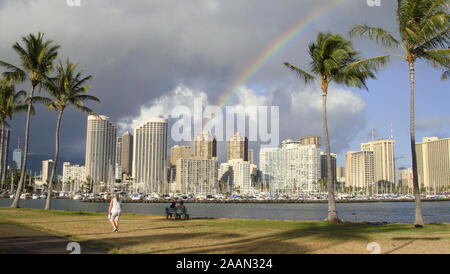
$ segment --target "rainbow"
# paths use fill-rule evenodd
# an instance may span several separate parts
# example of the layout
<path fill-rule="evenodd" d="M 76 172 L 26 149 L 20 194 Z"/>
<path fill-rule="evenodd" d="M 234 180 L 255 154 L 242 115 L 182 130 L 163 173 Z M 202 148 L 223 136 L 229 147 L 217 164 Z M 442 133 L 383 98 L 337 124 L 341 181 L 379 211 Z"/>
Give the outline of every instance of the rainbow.
<path fill-rule="evenodd" d="M 232 98 L 238 88 L 244 84 L 254 75 L 275 55 L 288 45 L 292 41 L 296 39 L 300 34 L 304 30 L 313 23 L 325 15 L 329 13 L 348 0 L 327 0 L 330 2 L 309 13 L 308 17 L 303 18 L 280 36 L 269 45 L 265 49 L 236 79 L 233 83 L 219 98 L 217 105 L 223 108 Z"/>

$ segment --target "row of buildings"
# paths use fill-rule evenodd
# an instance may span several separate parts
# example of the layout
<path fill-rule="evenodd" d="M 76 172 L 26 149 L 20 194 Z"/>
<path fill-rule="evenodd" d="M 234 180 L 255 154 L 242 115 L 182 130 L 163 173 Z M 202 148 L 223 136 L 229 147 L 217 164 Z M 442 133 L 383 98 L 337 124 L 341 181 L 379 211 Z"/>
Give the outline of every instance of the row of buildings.
<path fill-rule="evenodd" d="M 84 166 L 72 164 L 68 162 L 63 163 L 63 189 L 67 191 L 79 191 L 85 189 L 92 191 L 111 190 L 117 186 L 117 182 L 122 182 L 122 186 L 126 184 L 132 191 L 149 193 L 156 192 L 205 193 L 223 192 L 249 194 L 258 191 L 277 193 L 296 193 L 325 191 L 327 167 L 326 155 L 321 150 L 320 136 L 313 136 L 283 141 L 278 148 L 262 148 L 259 152 L 259 168 L 254 161 L 254 151 L 248 148 L 248 139 L 237 132 L 227 140 L 227 162 L 219 163 L 217 156 L 217 141 L 211 133 L 205 131 L 195 136 L 192 145 L 173 146 L 168 156 L 168 120 L 160 118 L 153 118 L 134 129 L 133 134 L 127 131 L 121 136 L 117 136 L 117 129 L 107 116 L 99 115 L 90 115 L 87 120 L 86 151 Z M 381 184 L 391 186 L 412 187 L 412 170 L 396 166 L 396 158 L 394 152 L 394 140 L 381 139 L 361 144 L 361 151 L 350 151 L 345 154 L 345 167 L 336 166 L 337 155 L 332 153 L 331 158 L 332 179 L 336 182 L 337 187 L 350 187 L 354 189 L 362 189 Z M 450 187 L 450 139 L 439 139 L 435 137 L 428 137 L 416 145 L 419 183 L 424 187 L 439 190 Z M 43 162 L 41 182 L 47 182 L 53 162 L 49 160 Z M 2 155 L 0 164 L 3 168 L 6 161 Z M 20 169 L 21 160 L 14 165 Z M 15 152 L 13 158 L 17 159 L 19 151 Z"/>
<path fill-rule="evenodd" d="M 350 151 L 345 154 L 345 178 L 341 177 L 346 186 L 358 189 L 382 185 L 390 187 L 404 188 L 413 189 L 413 179 L 412 168 L 396 167 L 396 158 L 403 158 L 394 156 L 394 140 L 382 139 L 361 144 L 361 151 Z M 450 187 L 450 138 L 440 139 L 436 137 L 423 137 L 422 142 L 416 143 L 416 153 L 418 180 L 421 188 L 430 189 L 436 191 L 447 191 Z"/>
<path fill-rule="evenodd" d="M 78 181 L 85 177 L 87 181 L 100 182 L 109 185 L 118 179 L 130 182 L 135 191 L 148 193 L 156 192 L 207 193 L 220 191 L 234 193 L 252 193 L 256 190 L 283 193 L 316 192 L 320 190 L 326 176 L 327 166 L 326 155 L 320 150 L 321 144 L 320 136 L 311 136 L 302 138 L 297 141 L 288 139 L 282 142 L 279 148 L 262 148 L 259 152 L 259 168 L 254 162 L 254 151 L 248 148 L 248 139 L 237 132 L 227 140 L 227 162 L 219 164 L 217 156 L 217 143 L 215 138 L 210 132 L 203 132 L 195 136 L 191 146 L 175 146 L 170 149 L 170 159 L 168 155 L 168 123 L 166 119 L 158 118 L 149 119 L 146 123 L 134 129 L 134 135 L 128 132 L 117 138 L 117 130 L 107 116 L 89 116 L 86 144 L 86 165 L 84 174 L 80 175 L 82 168 L 65 163 L 63 181 L 72 180 Z M 391 186 L 403 186 L 412 187 L 410 169 L 400 168 L 397 175 L 393 139 L 381 139 L 361 144 L 361 151 L 350 151 L 345 154 L 345 167 L 336 167 L 337 155 L 331 153 L 332 176 L 338 187 L 348 187 L 359 189 L 381 184 Z M 448 188 L 450 184 L 450 167 L 449 160 L 450 148 L 449 139 L 433 138 L 423 138 L 423 143 L 417 143 L 419 183 L 425 187 Z M 76 176 L 72 170 L 79 170 Z"/>

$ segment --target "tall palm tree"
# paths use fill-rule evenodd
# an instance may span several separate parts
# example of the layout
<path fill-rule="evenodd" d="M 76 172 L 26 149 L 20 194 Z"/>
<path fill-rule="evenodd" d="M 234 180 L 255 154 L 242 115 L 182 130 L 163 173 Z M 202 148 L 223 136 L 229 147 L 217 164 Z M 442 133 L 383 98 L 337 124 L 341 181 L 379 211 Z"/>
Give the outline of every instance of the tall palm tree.
<path fill-rule="evenodd" d="M 53 62 L 57 56 L 57 52 L 60 47 L 59 45 L 52 45 L 53 41 L 51 40 L 44 40 L 44 34 L 39 32 L 37 36 L 30 34 L 22 39 L 24 46 L 22 46 L 17 42 L 13 45 L 13 49 L 17 54 L 20 60 L 21 68 L 0 60 L 0 65 L 8 70 L 2 74 L 8 79 L 14 80 L 16 82 L 24 82 L 28 80 L 31 86 L 28 95 L 27 102 L 28 106 L 25 133 L 24 156 L 20 177 L 16 193 L 11 207 L 17 208 L 19 205 L 19 199 L 25 178 L 26 174 L 25 174 L 28 155 L 29 130 L 30 120 L 30 115 L 32 111 L 33 103 L 32 97 L 33 98 L 36 87 L 38 87 L 40 92 L 42 83 L 53 68 Z"/>
<path fill-rule="evenodd" d="M 0 81 L 0 119 L 1 129 L 0 152 L 1 158 L 6 160 L 6 156 L 7 150 L 5 139 L 5 134 L 6 126 L 10 127 L 9 126 L 6 120 L 9 118 L 11 120 L 13 114 L 20 112 L 26 112 L 27 108 L 27 104 L 22 104 L 23 100 L 26 96 L 26 92 L 22 90 L 16 92 L 15 86 L 12 81 L 2 78 Z M 6 175 L 6 161 L 1 163 L 2 165 L 1 170 L 2 170 L 0 179 L 1 181 L 1 187 L 3 188 Z"/>
<path fill-rule="evenodd" d="M 76 71 L 78 64 L 74 64 L 67 60 L 65 65 L 60 61 L 56 68 L 57 72 L 55 77 L 48 78 L 44 83 L 45 88 L 49 94 L 51 98 L 40 98 L 43 100 L 48 100 L 47 106 L 49 110 L 53 110 L 58 111 L 58 115 L 56 127 L 55 142 L 55 150 L 54 161 L 48 184 L 49 185 L 45 208 L 46 210 L 50 209 L 51 194 L 53 179 L 55 176 L 57 167 L 59 151 L 59 135 L 61 120 L 65 109 L 70 106 L 74 107 L 75 109 L 85 113 L 94 114 L 93 110 L 85 106 L 85 101 L 94 101 L 101 102 L 98 98 L 94 96 L 86 94 L 90 86 L 84 84 L 93 77 L 91 75 L 85 76 L 87 77 L 82 76 L 83 70 Z"/>
<path fill-rule="evenodd" d="M 332 176 L 329 135 L 327 121 L 327 97 L 329 84 L 333 82 L 347 86 L 367 89 L 366 82 L 368 78 L 375 78 L 374 72 L 383 64 L 384 64 L 390 56 L 383 56 L 366 59 L 360 59 L 358 52 L 353 49 L 351 42 L 346 40 L 340 34 L 325 33 L 319 32 L 316 41 L 309 44 L 309 55 L 311 59 L 310 66 L 312 74 L 289 63 L 284 63 L 284 65 L 294 72 L 307 84 L 317 81 L 320 85 L 322 90 L 323 118 L 323 125 L 326 149 L 327 161 L 327 166 L 328 190 L 328 220 L 334 223 L 339 222 L 334 195 L 335 189 L 335 183 Z"/>
<path fill-rule="evenodd" d="M 413 178 L 413 183 L 415 202 L 415 220 L 414 222 L 416 226 L 424 226 L 418 178 L 416 153 L 415 144 L 415 100 L 414 96 L 415 82 L 415 62 L 420 59 L 427 61 L 434 67 L 442 67 L 445 71 L 440 79 L 448 79 L 450 63 L 450 48 L 448 50 L 450 30 L 448 9 L 449 7 L 449 0 L 398 0 L 397 15 L 399 38 L 381 28 L 364 25 L 357 25 L 350 31 L 350 36 L 357 36 L 373 40 L 383 47 L 388 48 L 401 49 L 401 54 L 391 54 L 391 56 L 399 57 L 407 62 L 409 70 L 410 82 L 410 142 L 412 158 Z"/>

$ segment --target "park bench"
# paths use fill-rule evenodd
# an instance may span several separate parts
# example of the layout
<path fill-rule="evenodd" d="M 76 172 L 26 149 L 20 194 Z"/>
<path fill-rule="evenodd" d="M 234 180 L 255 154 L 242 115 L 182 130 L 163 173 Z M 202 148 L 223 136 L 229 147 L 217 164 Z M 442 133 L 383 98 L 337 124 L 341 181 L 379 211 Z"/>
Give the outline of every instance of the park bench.
<path fill-rule="evenodd" d="M 187 209 L 185 208 L 165 208 L 166 214 L 166 218 L 167 220 L 169 216 L 175 216 L 175 219 L 181 219 L 181 216 L 185 217 L 183 218 L 185 219 L 189 219 L 189 214 L 187 214 Z"/>

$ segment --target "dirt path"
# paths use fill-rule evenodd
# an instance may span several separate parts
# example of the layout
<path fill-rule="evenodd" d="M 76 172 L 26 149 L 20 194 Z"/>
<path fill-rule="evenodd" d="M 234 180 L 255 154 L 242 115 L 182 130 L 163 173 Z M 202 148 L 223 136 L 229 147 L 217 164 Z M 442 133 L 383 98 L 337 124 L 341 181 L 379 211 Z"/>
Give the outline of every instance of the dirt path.
<path fill-rule="evenodd" d="M 70 241 L 43 232 L 18 225 L 7 223 L 0 223 L 0 254 L 68 254 L 74 251 L 71 247 L 67 250 L 68 245 Z M 80 246 L 80 252 L 83 254 L 102 253 L 100 251 L 84 246 Z"/>

